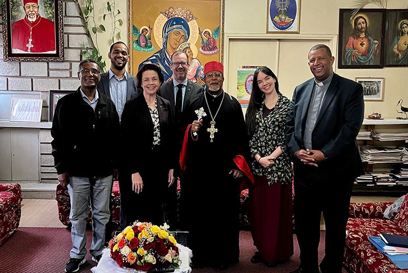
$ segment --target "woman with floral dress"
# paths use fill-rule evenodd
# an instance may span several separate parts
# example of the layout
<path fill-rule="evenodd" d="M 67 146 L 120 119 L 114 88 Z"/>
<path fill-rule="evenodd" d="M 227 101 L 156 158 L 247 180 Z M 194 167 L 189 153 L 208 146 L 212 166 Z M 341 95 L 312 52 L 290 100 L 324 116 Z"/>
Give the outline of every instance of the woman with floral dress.
<path fill-rule="evenodd" d="M 169 101 L 156 94 L 163 82 L 163 76 L 159 66 L 152 64 L 145 64 L 139 71 L 137 75 L 138 88 L 142 89 L 142 94 L 127 102 L 123 111 L 121 124 L 122 144 L 122 167 L 119 180 L 121 184 L 121 198 L 125 198 L 124 214 L 126 226 L 132 224 L 135 220 L 151 222 L 158 225 L 163 224 L 164 220 L 162 203 L 167 187 L 174 183 L 173 170 L 177 163 L 177 156 L 174 148 L 174 115 Z"/>
<path fill-rule="evenodd" d="M 252 157 L 251 168 L 255 178 L 255 182 L 251 190 L 250 209 L 249 213 L 253 238 L 257 251 L 250 261 L 254 263 L 263 262 L 269 267 L 286 261 L 293 253 L 292 228 L 292 172 L 290 159 L 286 151 L 287 140 L 293 128 L 292 124 L 293 106 L 290 100 L 282 95 L 279 90 L 278 78 L 268 67 L 259 67 L 254 74 L 252 91 L 248 108 L 246 114 L 246 122 L 250 140 L 249 144 Z"/>

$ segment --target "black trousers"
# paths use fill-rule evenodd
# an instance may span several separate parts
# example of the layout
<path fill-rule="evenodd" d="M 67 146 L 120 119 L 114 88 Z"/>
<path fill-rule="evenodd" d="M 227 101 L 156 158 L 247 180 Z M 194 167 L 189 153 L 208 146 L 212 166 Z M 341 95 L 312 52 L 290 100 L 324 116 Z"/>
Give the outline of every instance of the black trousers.
<path fill-rule="evenodd" d="M 323 213 L 326 228 L 325 247 L 325 255 L 320 267 L 323 273 L 341 273 L 345 242 L 345 233 L 352 186 L 354 179 L 346 174 L 340 175 L 334 171 L 328 170 L 318 167 L 314 167 L 302 165 L 295 165 L 295 227 L 300 249 L 300 255 L 301 265 L 304 271 L 308 273 L 314 273 L 319 272 L 318 265 L 318 248 L 320 237 L 320 224 L 321 214 Z"/>

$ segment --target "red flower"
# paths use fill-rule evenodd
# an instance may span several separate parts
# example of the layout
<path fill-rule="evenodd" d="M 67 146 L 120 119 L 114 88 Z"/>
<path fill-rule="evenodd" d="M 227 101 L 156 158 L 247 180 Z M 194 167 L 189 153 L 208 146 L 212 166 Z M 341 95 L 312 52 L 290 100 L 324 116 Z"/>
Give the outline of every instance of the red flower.
<path fill-rule="evenodd" d="M 147 263 L 146 263 L 142 265 L 138 265 L 136 266 L 137 270 L 146 271 L 148 271 L 153 268 L 153 264 Z"/>
<path fill-rule="evenodd" d="M 168 248 L 164 243 L 163 241 L 159 241 L 161 242 L 157 242 L 156 246 L 156 250 L 159 255 L 161 256 L 165 256 L 168 252 Z"/>
<path fill-rule="evenodd" d="M 139 246 L 139 241 L 137 237 L 135 237 L 130 241 L 129 246 L 132 250 L 137 250 L 137 249 Z"/>
<path fill-rule="evenodd" d="M 145 250 L 147 251 L 151 249 L 154 249 L 156 246 L 156 244 L 153 240 L 153 242 L 145 244 L 144 247 Z"/>
<path fill-rule="evenodd" d="M 114 259 L 115 260 L 120 253 L 117 251 L 115 252 L 111 251 L 111 255 L 112 259 Z"/>
<path fill-rule="evenodd" d="M 118 243 L 118 244 L 119 249 L 122 249 L 126 244 L 126 242 L 124 238 L 122 238 Z"/>
<path fill-rule="evenodd" d="M 123 256 L 119 255 L 115 258 L 116 263 L 121 267 L 123 267 L 123 262 L 122 257 Z"/>

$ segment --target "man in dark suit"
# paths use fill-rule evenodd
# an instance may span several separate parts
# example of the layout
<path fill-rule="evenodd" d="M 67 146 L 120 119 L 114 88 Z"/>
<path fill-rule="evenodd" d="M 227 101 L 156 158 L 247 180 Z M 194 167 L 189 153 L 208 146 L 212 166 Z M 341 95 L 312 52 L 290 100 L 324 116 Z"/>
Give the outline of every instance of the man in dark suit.
<path fill-rule="evenodd" d="M 97 86 L 99 92 L 112 100 L 115 106 L 120 120 L 126 102 L 135 97 L 139 94 L 137 87 L 136 79 L 126 72 L 126 65 L 129 59 L 128 48 L 125 42 L 119 41 L 112 44 L 109 51 L 108 56 L 111 62 L 111 66 L 108 72 L 101 74 L 101 78 Z M 107 241 L 111 239 L 114 229 L 111 218 L 106 229 L 107 235 L 106 234 Z M 120 222 L 121 228 L 125 227 L 123 214 L 125 210 L 121 209 L 121 213 Z M 122 201 L 125 193 L 121 188 L 121 207 L 123 209 Z M 116 172 L 113 179 L 118 179 Z"/>
<path fill-rule="evenodd" d="M 320 266 L 321 273 L 341 273 L 343 253 L 345 241 L 345 229 L 348 216 L 348 209 L 354 180 L 362 171 L 362 164 L 356 142 L 356 137 L 362 124 L 364 112 L 363 90 L 360 84 L 333 73 L 334 58 L 329 47 L 321 43 L 312 47 L 308 54 L 308 64 L 314 77 L 295 88 L 293 99 L 295 105 L 294 130 L 288 145 L 288 149 L 294 160 L 295 208 L 295 224 L 300 250 L 301 266 L 294 272 L 311 273 L 318 273 L 318 247 L 320 235 L 320 217 L 323 212 L 326 227 L 325 256 Z"/>
<path fill-rule="evenodd" d="M 114 103 L 120 118 L 123 111 L 124 106 L 126 102 L 132 98 L 137 96 L 138 92 L 135 78 L 126 72 L 126 65 L 129 59 L 128 48 L 126 44 L 121 41 L 119 41 L 112 44 L 109 51 L 108 56 L 111 62 L 110 70 L 106 73 L 101 74 L 101 79 L 97 87 L 99 92 L 100 92 L 112 100 Z"/>
<path fill-rule="evenodd" d="M 187 75 L 189 64 L 187 55 L 182 51 L 175 51 L 171 57 L 171 68 L 173 72 L 172 79 L 164 83 L 159 90 L 161 96 L 170 101 L 170 105 L 174 109 L 176 124 L 176 149 L 179 154 L 183 137 L 187 122 L 185 115 L 185 110 L 188 109 L 191 103 L 203 88 L 201 86 L 187 79 Z M 177 222 L 177 183 L 175 183 L 168 189 L 167 198 L 167 205 L 166 210 L 167 220 L 171 228 L 180 228 Z M 181 176 L 178 168 L 175 172 L 176 179 Z M 181 185 L 182 183 L 182 179 L 180 179 Z"/>

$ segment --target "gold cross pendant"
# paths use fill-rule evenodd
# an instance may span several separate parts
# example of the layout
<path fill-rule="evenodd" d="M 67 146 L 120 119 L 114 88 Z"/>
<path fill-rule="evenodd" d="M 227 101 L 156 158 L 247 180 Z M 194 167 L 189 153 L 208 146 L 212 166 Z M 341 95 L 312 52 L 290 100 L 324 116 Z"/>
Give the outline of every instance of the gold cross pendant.
<path fill-rule="evenodd" d="M 218 132 L 218 129 L 216 128 L 215 127 L 216 122 L 213 120 L 211 121 L 210 122 L 210 128 L 207 128 L 207 132 L 211 133 L 210 134 L 210 142 L 213 142 L 214 141 L 215 133 Z"/>

